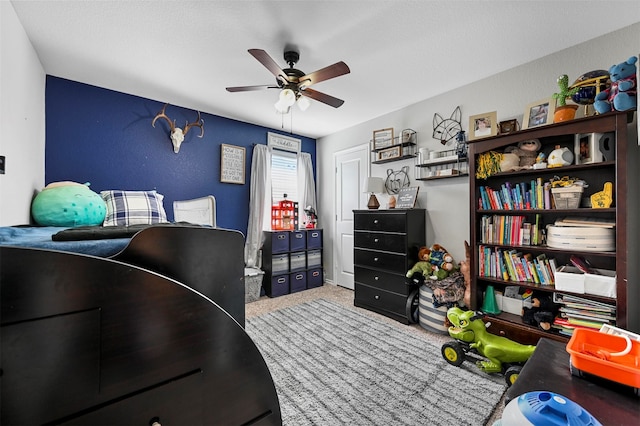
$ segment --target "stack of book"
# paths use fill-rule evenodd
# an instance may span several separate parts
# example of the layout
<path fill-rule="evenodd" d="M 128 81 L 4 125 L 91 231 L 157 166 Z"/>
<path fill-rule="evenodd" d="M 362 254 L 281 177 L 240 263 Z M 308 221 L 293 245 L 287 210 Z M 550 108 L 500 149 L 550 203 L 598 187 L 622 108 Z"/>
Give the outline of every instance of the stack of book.
<path fill-rule="evenodd" d="M 576 328 L 587 328 L 599 330 L 603 324 L 614 326 L 616 325 L 616 309 L 614 305 L 582 298 L 577 296 L 560 293 L 554 293 L 554 302 L 561 305 L 559 315 L 554 321 L 552 328 L 557 329 L 560 334 L 571 336 Z"/>
<path fill-rule="evenodd" d="M 555 282 L 555 273 L 557 265 L 554 258 L 547 258 L 544 253 L 535 257 L 529 253 L 524 254 L 514 249 L 504 249 L 479 245 L 479 276 L 501 279 L 506 281 L 525 282 L 552 286 Z"/>
<path fill-rule="evenodd" d="M 550 196 L 550 190 L 551 186 L 550 182 L 543 182 L 542 178 L 537 178 L 528 182 L 522 182 L 516 183 L 506 182 L 498 188 L 492 188 L 488 186 L 480 186 L 479 208 L 486 210 L 520 210 L 543 209 L 549 209 L 553 208 L 552 198 Z"/>
<path fill-rule="evenodd" d="M 524 245 L 539 245 L 543 242 L 540 235 L 541 225 L 541 219 L 539 214 L 536 213 L 535 222 L 529 222 L 525 216 L 517 215 L 506 216 L 504 215 L 484 215 L 481 219 L 480 225 L 481 229 L 481 242 L 485 244 Z"/>

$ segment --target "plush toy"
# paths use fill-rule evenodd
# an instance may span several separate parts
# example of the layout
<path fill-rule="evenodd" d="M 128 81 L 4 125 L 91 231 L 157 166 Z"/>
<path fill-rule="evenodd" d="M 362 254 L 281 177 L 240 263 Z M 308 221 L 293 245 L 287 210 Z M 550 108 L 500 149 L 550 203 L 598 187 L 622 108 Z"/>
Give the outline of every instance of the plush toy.
<path fill-rule="evenodd" d="M 541 147 L 541 142 L 537 139 L 532 139 L 519 142 L 517 147 L 513 146 L 505 147 L 505 152 L 501 166 L 501 171 L 515 171 L 525 169 L 531 169 L 536 162 L 538 152 Z"/>
<path fill-rule="evenodd" d="M 550 329 L 558 312 L 559 306 L 553 302 L 551 297 L 547 295 L 542 296 L 538 295 L 534 295 L 531 300 L 532 302 L 532 308 L 524 307 L 522 310 L 521 316 L 524 323 L 537 326 L 546 331 Z"/>
<path fill-rule="evenodd" d="M 444 247 L 438 244 L 433 244 L 430 250 L 429 261 L 433 266 L 433 272 L 430 278 L 440 280 L 447 277 L 448 275 L 456 269 L 453 258 Z"/>
<path fill-rule="evenodd" d="M 34 198 L 31 209 L 33 218 L 39 225 L 65 227 L 100 225 L 104 222 L 106 212 L 106 204 L 100 195 L 90 190 L 87 184 L 83 184 L 67 181 L 62 182 L 55 182 L 48 185 Z"/>
<path fill-rule="evenodd" d="M 406 277 L 411 279 L 415 273 L 419 273 L 426 279 L 437 280 L 441 280 L 447 277 L 449 273 L 455 271 L 456 269 L 453 258 L 444 247 L 438 244 L 434 244 L 431 248 L 421 247 L 418 254 L 418 262 L 407 272 Z"/>
<path fill-rule="evenodd" d="M 637 105 L 637 91 L 636 68 L 637 57 L 632 56 L 625 62 L 612 66 L 609 71 L 611 82 L 611 87 L 597 94 L 595 98 L 594 109 L 601 114 L 614 110 L 623 111 L 635 109 Z"/>

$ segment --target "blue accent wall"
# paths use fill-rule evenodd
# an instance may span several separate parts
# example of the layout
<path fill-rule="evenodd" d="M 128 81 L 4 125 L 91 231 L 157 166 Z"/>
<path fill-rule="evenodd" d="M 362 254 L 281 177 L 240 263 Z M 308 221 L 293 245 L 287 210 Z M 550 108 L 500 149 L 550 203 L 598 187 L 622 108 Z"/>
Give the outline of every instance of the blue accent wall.
<path fill-rule="evenodd" d="M 302 152 L 310 152 L 315 172 L 316 140 L 309 138 L 201 112 L 205 125 L 204 137 L 199 139 L 200 129 L 192 127 L 181 146 L 179 154 L 175 154 L 169 136 L 169 127 L 166 120 L 157 120 L 155 128 L 151 126 L 152 119 L 162 108 L 164 103 L 51 76 L 46 77 L 46 124 L 45 183 L 68 180 L 81 183 L 90 182 L 90 188 L 96 192 L 112 189 L 133 190 L 156 190 L 165 196 L 164 205 L 169 219 L 173 220 L 172 204 L 174 200 L 185 200 L 213 194 L 217 201 L 217 222 L 219 227 L 238 230 L 246 234 L 249 210 L 249 196 L 251 176 L 251 159 L 254 144 L 267 144 L 267 132 L 284 134 L 302 139 Z M 229 144 L 246 148 L 245 185 L 220 183 L 220 158 L 221 144 Z M 197 111 L 169 105 L 165 112 L 182 128 L 187 121 L 192 122 L 197 118 Z"/>

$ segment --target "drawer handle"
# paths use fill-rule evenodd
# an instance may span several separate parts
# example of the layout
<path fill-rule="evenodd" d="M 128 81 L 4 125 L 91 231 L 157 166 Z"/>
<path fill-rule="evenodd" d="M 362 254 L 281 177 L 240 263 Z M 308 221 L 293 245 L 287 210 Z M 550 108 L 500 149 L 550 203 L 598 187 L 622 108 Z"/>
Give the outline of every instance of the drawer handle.
<path fill-rule="evenodd" d="M 378 256 L 377 258 L 376 256 L 373 260 L 375 261 L 373 262 L 378 262 L 379 260 Z"/>
<path fill-rule="evenodd" d="M 298 280 L 302 280 L 304 276 L 303 274 L 299 274 L 297 275 L 296 275 L 295 279 Z"/>
<path fill-rule="evenodd" d="M 286 235 L 282 234 L 280 234 L 276 237 L 281 240 L 286 238 Z"/>
<path fill-rule="evenodd" d="M 376 237 L 374 240 L 375 243 L 378 243 L 379 241 L 378 237 L 377 239 Z"/>
<path fill-rule="evenodd" d="M 281 284 L 285 282 L 287 280 L 284 278 L 280 278 L 276 281 L 280 284 Z"/>
<path fill-rule="evenodd" d="M 378 219 L 374 219 L 373 223 L 376 224 L 380 223 L 379 222 Z"/>
<path fill-rule="evenodd" d="M 380 298 L 380 296 L 379 295 L 375 295 L 374 298 L 374 299 L 379 300 Z"/>
<path fill-rule="evenodd" d="M 312 238 L 317 238 L 319 235 L 319 233 L 317 232 L 312 232 L 311 235 Z"/>
<path fill-rule="evenodd" d="M 303 239 L 301 238 L 305 237 L 301 234 L 295 234 L 295 238 L 299 239 Z"/>
<path fill-rule="evenodd" d="M 374 280 L 378 281 L 379 280 L 379 276 L 375 276 L 374 279 Z"/>

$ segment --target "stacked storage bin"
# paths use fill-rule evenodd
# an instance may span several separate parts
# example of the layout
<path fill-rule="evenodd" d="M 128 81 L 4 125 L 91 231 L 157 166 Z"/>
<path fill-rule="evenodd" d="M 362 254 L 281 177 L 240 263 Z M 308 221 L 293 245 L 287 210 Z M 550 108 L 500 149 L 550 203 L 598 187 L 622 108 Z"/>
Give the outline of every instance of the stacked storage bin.
<path fill-rule="evenodd" d="M 321 286 L 323 282 L 322 265 L 322 230 L 308 230 L 282 231 L 265 232 L 265 242 L 262 250 L 263 256 L 262 263 L 265 274 L 264 284 L 265 292 L 269 297 L 275 297 L 308 289 Z"/>

